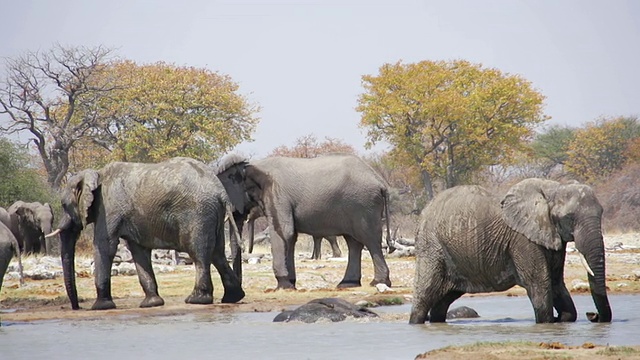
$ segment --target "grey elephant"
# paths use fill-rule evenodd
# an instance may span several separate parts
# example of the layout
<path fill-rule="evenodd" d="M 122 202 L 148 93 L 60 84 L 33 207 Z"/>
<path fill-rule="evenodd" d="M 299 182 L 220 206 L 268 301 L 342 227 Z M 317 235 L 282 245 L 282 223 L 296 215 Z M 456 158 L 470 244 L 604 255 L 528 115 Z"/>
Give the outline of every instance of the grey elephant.
<path fill-rule="evenodd" d="M 223 186 L 209 167 L 201 162 L 187 158 L 176 158 L 156 164 L 112 162 L 100 170 L 85 170 L 70 178 L 62 194 L 63 215 L 57 231 L 50 235 L 60 234 L 64 281 L 73 309 L 79 309 L 75 280 L 74 263 L 75 245 L 81 231 L 90 223 L 94 224 L 94 243 L 95 282 L 97 297 L 91 309 L 106 309 L 115 308 L 111 293 L 111 267 L 120 237 L 125 239 L 134 261 L 145 297 L 140 306 L 147 307 L 164 305 L 164 301 L 159 295 L 151 261 L 151 250 L 155 248 L 174 249 L 188 253 L 193 260 L 196 270 L 196 281 L 193 291 L 184 301 L 193 304 L 209 304 L 213 302 L 213 288 L 210 269 L 212 263 L 220 274 L 224 288 L 223 303 L 232 303 L 241 300 L 245 296 L 240 280 L 226 261 L 224 235 L 225 214 L 231 216 L 231 208 Z"/>
<path fill-rule="evenodd" d="M 338 245 L 337 238 L 336 236 L 313 236 L 313 251 L 310 259 L 321 260 L 321 251 L 322 239 L 326 239 L 331 245 L 333 257 L 342 257 L 342 253 Z M 253 250 L 255 236 L 254 232 L 255 228 L 255 220 L 265 215 L 260 211 L 259 207 L 254 207 L 250 212 L 246 220 L 249 230 L 249 243 L 248 252 L 252 254 Z M 237 227 L 242 228 L 242 221 Z M 243 219 L 241 215 L 239 219 Z"/>
<path fill-rule="evenodd" d="M 504 291 L 518 284 L 524 288 L 533 306 L 536 323 L 571 322 L 577 319 L 576 309 L 563 278 L 567 242 L 574 241 L 577 250 L 586 257 L 584 264 L 587 270 L 591 293 L 598 312 L 590 321 L 610 322 L 612 317 L 605 282 L 605 257 L 601 227 L 602 209 L 592 189 L 587 185 L 575 183 L 565 184 L 543 179 L 526 179 L 514 185 L 501 200 L 480 186 L 460 186 L 443 191 L 423 210 L 416 240 L 416 258 L 415 293 L 409 323 L 444 322 L 449 305 L 465 293 Z M 554 307 L 558 315 L 554 319 Z"/>
<path fill-rule="evenodd" d="M 0 221 L 7 225 L 17 239 L 23 254 L 50 254 L 53 247 L 52 240 L 45 239 L 45 235 L 51 232 L 53 227 L 54 215 L 52 208 L 48 203 L 16 201 L 5 210 L 0 207 Z"/>
<path fill-rule="evenodd" d="M 9 264 L 13 256 L 15 255 L 18 261 L 18 268 L 20 279 L 20 285 L 24 283 L 23 271 L 20 248 L 16 239 L 8 227 L 2 222 L 0 222 L 0 291 L 2 288 L 3 280 Z"/>
<path fill-rule="evenodd" d="M 387 218 L 387 240 L 389 248 L 393 249 L 388 224 L 388 194 L 386 182 L 368 165 L 356 156 L 335 154 L 308 159 L 280 157 L 271 157 L 257 161 L 247 162 L 236 156 L 230 156 L 221 160 L 217 172 L 236 210 L 234 216 L 247 217 L 256 206 L 266 216 L 269 224 L 274 273 L 277 281 L 277 288 L 295 288 L 296 279 L 294 249 L 298 233 L 305 233 L 314 236 L 343 236 L 347 243 L 349 254 L 347 267 L 344 277 L 337 287 L 348 287 L 361 286 L 361 255 L 364 245 L 369 249 L 374 265 L 374 278 L 371 285 L 382 283 L 390 286 L 389 272 L 382 249 L 382 239 L 383 219 Z"/>
<path fill-rule="evenodd" d="M 274 318 L 273 322 L 283 322 L 298 321 L 308 323 L 313 323 L 323 319 L 335 322 L 343 321 L 348 317 L 360 318 L 365 317 L 379 317 L 376 313 L 364 307 L 355 305 L 342 299 L 336 298 L 322 298 L 313 300 L 293 310 L 283 311 Z"/>
<path fill-rule="evenodd" d="M 323 236 L 325 237 L 313 236 L 313 243 L 314 245 L 312 254 L 311 259 L 317 260 L 321 259 L 321 251 L 322 239 L 326 239 L 329 243 L 332 249 L 332 256 L 337 258 L 342 257 L 342 253 L 338 245 L 337 238 L 336 236 Z"/>

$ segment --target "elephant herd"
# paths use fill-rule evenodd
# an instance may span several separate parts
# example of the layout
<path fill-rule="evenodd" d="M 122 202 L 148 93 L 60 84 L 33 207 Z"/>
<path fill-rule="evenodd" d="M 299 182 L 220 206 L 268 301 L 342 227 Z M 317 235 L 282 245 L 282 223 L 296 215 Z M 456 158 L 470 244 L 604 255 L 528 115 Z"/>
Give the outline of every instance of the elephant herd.
<path fill-rule="evenodd" d="M 335 236 L 344 236 L 348 250 L 348 263 L 338 287 L 361 287 L 361 255 L 366 245 L 374 266 L 374 274 L 370 284 L 391 286 L 390 275 L 383 251 L 384 237 L 390 252 L 394 249 L 389 229 L 389 195 L 387 182 L 363 160 L 353 155 L 332 154 L 310 159 L 275 157 L 252 161 L 231 154 L 215 164 L 206 164 L 190 158 L 176 158 L 156 164 L 113 162 L 98 170 L 85 170 L 71 177 L 61 195 L 63 213 L 56 230 L 46 236 L 59 236 L 65 286 L 73 309 L 79 308 L 74 269 L 75 245 L 82 230 L 89 224 L 94 224 L 94 274 L 97 297 L 91 309 L 108 309 L 116 307 L 111 294 L 111 268 L 119 240 L 124 239 L 132 255 L 145 296 L 140 307 L 163 306 L 151 262 L 151 249 L 173 249 L 188 253 L 195 263 L 196 275 L 194 289 L 185 301 L 192 304 L 213 304 L 213 288 L 210 270 L 212 263 L 220 275 L 224 289 L 223 304 L 243 300 L 241 254 L 238 236 L 231 236 L 232 267 L 225 256 L 224 225 L 228 217 L 234 234 L 241 234 L 245 222 L 251 225 L 257 216 L 267 218 L 277 289 L 296 289 L 295 249 L 298 233 L 310 234 L 318 245 L 323 237 L 335 241 Z M 601 226 L 602 209 L 590 187 L 576 183 L 564 184 L 549 180 L 527 179 L 516 184 L 501 198 L 478 186 L 458 186 L 442 192 L 423 209 L 416 236 L 416 266 L 413 304 L 409 323 L 444 322 L 451 303 L 466 293 L 502 291 L 519 284 L 527 291 L 538 323 L 576 321 L 577 311 L 563 280 L 566 244 L 573 241 L 583 258 L 597 312 L 589 317 L 591 321 L 610 322 L 612 317 L 606 291 L 604 249 Z M 20 248 L 16 241 L 0 249 L 0 257 L 5 256 L 6 249 Z M 46 248 L 46 241 L 25 249 Z"/>

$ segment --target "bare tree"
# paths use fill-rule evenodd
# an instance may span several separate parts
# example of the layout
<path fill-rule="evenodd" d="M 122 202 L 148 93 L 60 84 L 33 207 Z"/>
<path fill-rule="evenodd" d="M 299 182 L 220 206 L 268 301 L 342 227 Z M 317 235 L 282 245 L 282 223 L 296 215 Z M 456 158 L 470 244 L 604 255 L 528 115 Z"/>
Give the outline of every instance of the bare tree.
<path fill-rule="evenodd" d="M 89 137 L 94 129 L 99 126 L 100 117 L 97 110 L 101 98 L 108 95 L 113 88 L 107 77 L 100 77 L 101 81 L 94 81 L 97 74 L 108 64 L 113 50 L 100 46 L 91 48 L 85 47 L 65 47 L 57 44 L 52 49 L 42 52 L 28 52 L 18 57 L 5 59 L 6 77 L 0 84 L 0 114 L 7 118 L 0 123 L 0 132 L 4 134 L 27 133 L 30 141 L 33 141 L 46 169 L 48 182 L 55 190 L 59 188 L 69 168 L 69 152 L 77 141 Z"/>

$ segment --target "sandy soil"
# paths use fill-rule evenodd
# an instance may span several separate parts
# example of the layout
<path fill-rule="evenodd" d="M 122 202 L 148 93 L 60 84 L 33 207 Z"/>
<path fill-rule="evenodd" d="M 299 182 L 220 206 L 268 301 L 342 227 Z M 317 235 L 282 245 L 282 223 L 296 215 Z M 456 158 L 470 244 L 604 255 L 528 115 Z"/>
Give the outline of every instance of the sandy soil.
<path fill-rule="evenodd" d="M 616 359 L 640 359 L 640 346 L 626 347 L 598 345 L 587 343 L 580 346 L 571 347 L 558 343 L 505 342 L 504 342 L 502 343 L 483 343 L 454 347 L 448 347 L 431 351 L 418 355 L 415 359 L 429 359 L 438 360 L 442 359 L 453 360 L 465 360 L 469 359 L 480 360 L 504 360 L 517 358 L 522 359 L 568 359 L 583 360 Z"/>

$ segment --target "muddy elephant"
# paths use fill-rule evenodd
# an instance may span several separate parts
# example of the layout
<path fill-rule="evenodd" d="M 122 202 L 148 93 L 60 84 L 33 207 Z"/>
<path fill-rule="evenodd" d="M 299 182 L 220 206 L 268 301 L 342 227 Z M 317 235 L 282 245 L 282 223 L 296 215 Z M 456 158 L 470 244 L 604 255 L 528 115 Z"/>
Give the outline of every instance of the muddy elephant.
<path fill-rule="evenodd" d="M 573 322 L 577 317 L 576 308 L 564 282 L 565 250 L 568 242 L 574 241 L 576 249 L 584 255 L 591 293 L 598 312 L 590 321 L 610 322 L 612 317 L 605 282 L 605 256 L 601 226 L 602 209 L 592 189 L 587 185 L 575 183 L 565 184 L 543 179 L 526 179 L 514 185 L 503 198 L 496 197 L 480 186 L 460 186 L 443 191 L 423 210 L 416 240 L 415 294 L 409 323 L 444 322 L 449 305 L 465 293 L 504 291 L 518 284 L 525 289 L 533 306 L 536 323 Z M 558 314 L 554 318 L 554 308 Z"/>
<path fill-rule="evenodd" d="M 5 210 L 0 207 L 0 222 L 2 222 L 11 230 L 18 242 L 23 254 L 51 254 L 53 240 L 45 239 L 44 235 L 51 232 L 53 227 L 54 215 L 52 208 L 48 203 L 16 201 Z"/>
<path fill-rule="evenodd" d="M 20 283 L 24 284 L 23 269 L 21 259 L 21 252 L 17 241 L 10 229 L 2 222 L 0 222 L 0 292 L 1 290 L 4 277 L 12 257 L 15 255 L 18 261 L 18 268 L 20 279 Z"/>
<path fill-rule="evenodd" d="M 75 245 L 81 231 L 90 223 L 94 224 L 94 251 L 96 299 L 91 309 L 108 309 L 115 308 L 111 293 L 111 267 L 120 237 L 125 239 L 134 261 L 145 297 L 140 306 L 147 307 L 164 305 L 164 301 L 159 295 L 151 261 L 151 249 L 173 249 L 188 253 L 195 263 L 196 281 L 193 291 L 184 301 L 193 304 L 211 304 L 213 300 L 213 288 L 210 269 L 212 263 L 220 274 L 224 288 L 223 303 L 237 302 L 244 297 L 240 279 L 227 263 L 224 248 L 224 227 L 225 215 L 231 215 L 231 207 L 223 186 L 208 166 L 198 161 L 187 158 L 175 158 L 164 162 L 153 164 L 114 162 L 99 170 L 85 170 L 70 178 L 65 187 L 61 199 L 64 212 L 55 234 L 60 233 L 64 281 L 73 309 L 79 309 L 74 268 Z"/>
<path fill-rule="evenodd" d="M 379 317 L 376 313 L 364 307 L 355 305 L 342 299 L 336 298 L 322 298 L 320 299 L 315 299 L 293 310 L 283 311 L 274 318 L 273 322 L 283 322 L 298 321 L 308 323 L 313 323 L 322 320 L 329 320 L 333 322 L 343 321 L 349 317 L 357 318 L 368 317 Z"/>
<path fill-rule="evenodd" d="M 350 155 L 327 155 L 311 159 L 278 157 L 270 157 L 262 160 L 247 162 L 236 156 L 225 157 L 217 166 L 217 173 L 235 207 L 234 215 L 245 219 L 256 206 L 266 216 L 269 224 L 274 273 L 277 281 L 277 288 L 295 288 L 296 281 L 294 249 L 298 233 L 304 233 L 314 236 L 343 236 L 347 243 L 349 255 L 345 275 L 337 287 L 348 287 L 361 286 L 361 254 L 365 244 L 371 254 L 375 273 L 371 285 L 382 283 L 390 286 L 389 272 L 382 249 L 383 218 L 389 219 L 387 183 L 368 165 L 358 157 Z M 387 240 L 389 248 L 393 248 L 387 220 Z"/>

